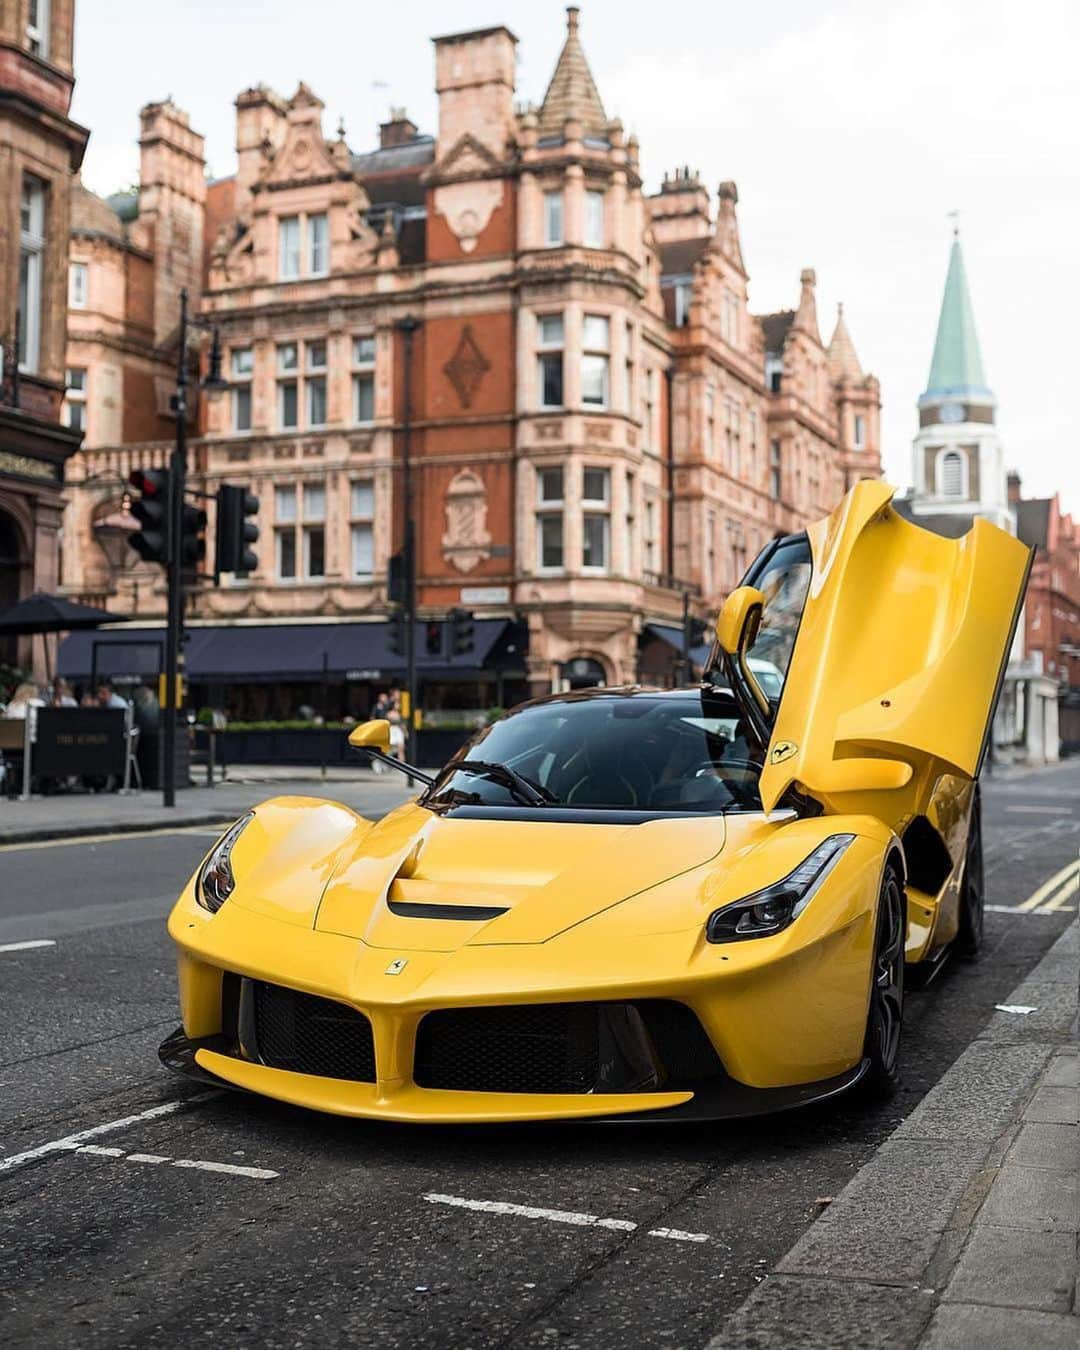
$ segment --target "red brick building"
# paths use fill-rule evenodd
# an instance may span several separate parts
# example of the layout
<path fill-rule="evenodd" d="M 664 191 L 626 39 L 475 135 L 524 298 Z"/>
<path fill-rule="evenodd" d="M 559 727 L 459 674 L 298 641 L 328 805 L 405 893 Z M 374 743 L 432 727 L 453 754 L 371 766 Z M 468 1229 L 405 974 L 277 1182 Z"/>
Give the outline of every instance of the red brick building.
<path fill-rule="evenodd" d="M 330 650 L 325 625 L 347 626 L 359 704 L 394 668 L 384 645 L 388 557 L 400 545 L 406 412 L 403 319 L 417 322 L 411 341 L 409 440 L 419 544 L 419 603 L 424 619 L 461 606 L 476 615 L 479 635 L 470 669 L 420 649 L 429 710 L 441 701 L 493 701 L 496 666 L 510 696 L 575 683 L 671 677 L 685 589 L 708 615 L 768 538 L 827 512 L 853 480 L 879 474 L 879 384 L 863 372 L 842 317 L 827 347 L 817 324 L 814 271 L 803 270 L 796 308 L 766 317 L 751 313 L 733 182 L 722 183 L 714 201 L 695 173 L 680 168 L 651 196 L 643 189 L 636 140 L 605 109 L 580 45 L 577 9 L 570 9 L 566 42 L 541 104 L 523 108 L 515 102 L 515 36 L 502 26 L 434 39 L 438 128 L 425 135 L 399 110 L 381 127 L 379 147 L 361 154 L 324 132 L 321 101 L 302 83 L 290 101 L 259 85 L 237 97 L 237 173 L 199 193 L 192 166 L 202 143 L 163 136 L 156 172 L 174 186 L 155 227 L 179 212 L 189 243 L 201 227 L 209 255 L 198 307 L 221 327 L 231 392 L 206 408 L 193 455 L 198 482 L 211 492 L 221 480 L 247 484 L 260 500 L 260 570 L 197 599 L 195 624 L 281 629 L 281 646 Z M 206 659 L 206 684 L 237 691 L 247 679 L 237 652 Z M 115 435 L 88 436 L 87 463 L 127 467 L 132 451 Z M 79 512 L 91 554 L 100 495 L 89 484 Z M 117 606 L 132 607 L 128 571 L 111 569 Z M 294 702 L 304 694 L 300 661 L 284 683 Z M 153 614 L 161 598 L 143 589 L 137 608 Z"/>

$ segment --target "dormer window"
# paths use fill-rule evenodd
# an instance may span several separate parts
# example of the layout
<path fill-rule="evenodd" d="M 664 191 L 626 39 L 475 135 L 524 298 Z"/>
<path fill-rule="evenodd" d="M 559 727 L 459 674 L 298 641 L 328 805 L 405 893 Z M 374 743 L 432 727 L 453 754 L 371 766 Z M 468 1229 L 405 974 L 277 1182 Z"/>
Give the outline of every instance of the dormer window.
<path fill-rule="evenodd" d="M 329 243 L 328 218 L 326 212 L 317 214 L 283 217 L 279 219 L 278 262 L 278 274 L 280 280 L 291 280 L 306 276 L 325 276 L 329 270 Z"/>
<path fill-rule="evenodd" d="M 563 194 L 559 191 L 544 192 L 543 206 L 544 210 L 544 242 L 547 247 L 561 246 L 564 241 L 564 227 Z"/>

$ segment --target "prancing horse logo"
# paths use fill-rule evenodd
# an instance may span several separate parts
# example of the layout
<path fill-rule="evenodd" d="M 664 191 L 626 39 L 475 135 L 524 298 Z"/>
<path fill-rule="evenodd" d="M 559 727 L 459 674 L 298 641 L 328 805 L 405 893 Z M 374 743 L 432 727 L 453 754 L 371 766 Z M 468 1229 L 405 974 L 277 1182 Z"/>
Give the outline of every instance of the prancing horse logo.
<path fill-rule="evenodd" d="M 397 958 L 388 965 L 385 972 L 386 975 L 398 975 L 403 971 L 407 964 L 407 958 Z"/>
<path fill-rule="evenodd" d="M 770 759 L 772 764 L 778 764 L 783 762 L 792 757 L 797 751 L 797 745 L 789 741 L 781 741 L 774 746 L 771 752 Z"/>

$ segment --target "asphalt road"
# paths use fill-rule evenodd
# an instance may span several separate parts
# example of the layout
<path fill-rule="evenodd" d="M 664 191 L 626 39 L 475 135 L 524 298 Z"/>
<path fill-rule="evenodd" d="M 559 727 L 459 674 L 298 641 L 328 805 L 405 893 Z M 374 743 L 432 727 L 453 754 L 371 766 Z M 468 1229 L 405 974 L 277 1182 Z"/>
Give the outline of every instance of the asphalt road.
<path fill-rule="evenodd" d="M 1066 768 L 984 786 L 990 912 L 986 956 L 974 966 L 956 965 L 908 1001 L 902 1090 L 889 1105 L 871 1110 L 852 1103 L 736 1126 L 410 1128 L 337 1120 L 227 1093 L 205 1093 L 158 1068 L 156 1046 L 177 1023 L 173 960 L 163 927 L 168 904 L 212 840 L 208 831 L 0 849 L 0 1344 L 18 1346 L 514 1347 L 698 1347 L 938 1078 L 1065 926 L 1078 899 L 1052 890 L 1032 909 L 1018 908 L 1078 854 L 1080 762 Z M 566 1222 L 567 1212 L 616 1222 Z M 61 1139 L 68 1147 L 34 1152 Z"/>

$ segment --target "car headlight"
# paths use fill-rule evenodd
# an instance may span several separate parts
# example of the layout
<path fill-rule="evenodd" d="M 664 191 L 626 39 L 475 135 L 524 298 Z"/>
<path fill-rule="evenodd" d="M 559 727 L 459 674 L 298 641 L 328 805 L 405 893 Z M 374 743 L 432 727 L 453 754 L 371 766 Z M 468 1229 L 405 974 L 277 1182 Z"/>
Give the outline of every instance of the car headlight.
<path fill-rule="evenodd" d="M 254 813 L 250 812 L 239 819 L 227 830 L 208 855 L 199 872 L 195 888 L 195 898 L 202 907 L 212 913 L 216 913 L 235 888 L 235 880 L 231 865 L 231 854 L 237 839 L 245 827 L 254 817 Z"/>
<path fill-rule="evenodd" d="M 724 943 L 772 935 L 787 927 L 802 911 L 856 836 L 851 834 L 839 834 L 830 837 L 819 846 L 785 878 L 743 899 L 728 904 L 711 915 L 706 926 L 706 939 L 712 943 Z"/>

